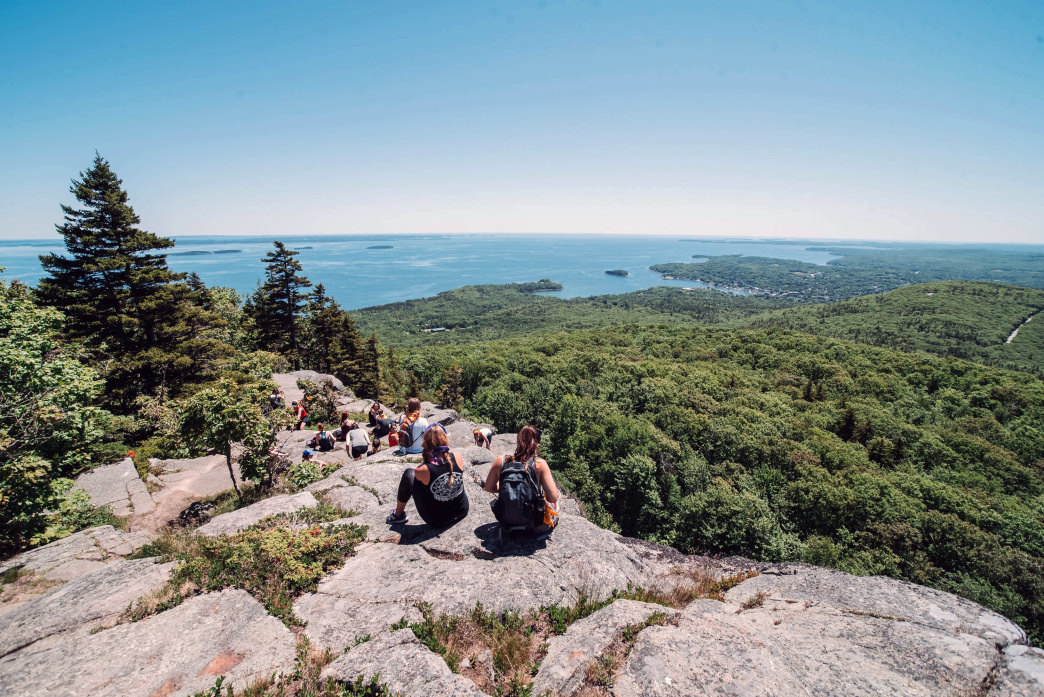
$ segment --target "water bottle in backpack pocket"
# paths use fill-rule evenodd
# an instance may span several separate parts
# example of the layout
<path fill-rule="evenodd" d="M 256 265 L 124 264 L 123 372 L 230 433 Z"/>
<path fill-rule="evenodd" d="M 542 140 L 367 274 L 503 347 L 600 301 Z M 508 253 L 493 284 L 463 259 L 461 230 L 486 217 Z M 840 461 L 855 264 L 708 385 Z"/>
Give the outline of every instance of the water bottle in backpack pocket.
<path fill-rule="evenodd" d="M 535 464 L 533 458 L 524 463 L 506 457 L 500 472 L 498 497 L 490 503 L 494 514 L 500 524 L 503 532 L 529 532 L 544 523 L 545 502 L 537 477 Z"/>

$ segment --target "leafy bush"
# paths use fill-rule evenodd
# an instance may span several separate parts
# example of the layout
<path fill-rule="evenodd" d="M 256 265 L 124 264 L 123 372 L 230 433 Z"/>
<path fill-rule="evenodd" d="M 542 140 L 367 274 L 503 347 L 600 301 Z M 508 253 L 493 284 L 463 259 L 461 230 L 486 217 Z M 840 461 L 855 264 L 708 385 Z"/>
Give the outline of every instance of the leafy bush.
<path fill-rule="evenodd" d="M 336 466 L 311 460 L 312 461 L 302 461 L 290 466 L 287 471 L 285 477 L 287 484 L 295 491 L 302 489 L 324 478 L 337 468 Z"/>
<path fill-rule="evenodd" d="M 141 555 L 161 555 L 165 560 L 178 559 L 184 562 L 173 572 L 164 597 L 148 605 L 139 605 L 130 612 L 129 619 L 138 619 L 160 608 L 169 607 L 181 601 L 187 592 L 202 592 L 233 588 L 246 589 L 263 604 L 269 612 L 290 626 L 298 623 L 292 612 L 293 601 L 303 593 L 315 591 L 320 578 L 354 553 L 355 547 L 365 536 L 365 527 L 350 525 L 293 529 L 282 527 L 282 520 L 272 517 L 234 535 L 215 537 L 169 533 L 141 551 Z"/>

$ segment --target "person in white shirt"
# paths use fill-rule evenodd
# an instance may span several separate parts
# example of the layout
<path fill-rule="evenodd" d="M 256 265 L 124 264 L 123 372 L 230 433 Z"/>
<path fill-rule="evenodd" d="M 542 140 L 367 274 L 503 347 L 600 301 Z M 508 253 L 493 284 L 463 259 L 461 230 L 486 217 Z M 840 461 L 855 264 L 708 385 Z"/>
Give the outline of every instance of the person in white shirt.
<path fill-rule="evenodd" d="M 398 441 L 400 446 L 398 454 L 420 454 L 423 449 L 422 437 L 429 424 L 427 420 L 420 415 L 421 407 L 420 400 L 416 398 L 410 398 L 407 404 L 406 411 L 400 418 L 398 422 Z"/>

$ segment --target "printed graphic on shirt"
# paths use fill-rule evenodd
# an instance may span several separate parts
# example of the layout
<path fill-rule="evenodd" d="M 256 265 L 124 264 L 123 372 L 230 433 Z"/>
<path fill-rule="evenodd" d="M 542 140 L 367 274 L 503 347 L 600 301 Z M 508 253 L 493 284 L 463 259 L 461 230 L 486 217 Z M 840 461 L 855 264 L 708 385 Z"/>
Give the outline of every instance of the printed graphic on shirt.
<path fill-rule="evenodd" d="M 430 490 L 433 497 L 436 501 L 443 502 L 451 501 L 460 495 L 464 487 L 463 474 L 459 472 L 455 472 L 452 485 L 450 485 L 449 479 L 450 473 L 447 472 L 439 476 L 431 483 Z"/>

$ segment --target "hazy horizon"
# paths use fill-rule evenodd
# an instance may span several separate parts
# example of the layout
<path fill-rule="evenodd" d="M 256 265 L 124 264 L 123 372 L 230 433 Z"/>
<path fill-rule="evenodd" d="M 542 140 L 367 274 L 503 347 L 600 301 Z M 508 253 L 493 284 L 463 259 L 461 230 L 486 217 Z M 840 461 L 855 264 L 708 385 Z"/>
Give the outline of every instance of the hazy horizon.
<path fill-rule="evenodd" d="M 939 1 L 835 5 L 823 2 L 538 2 L 383 3 L 378 5 L 322 3 L 301 7 L 272 2 L 182 3 L 168 5 L 7 3 L 0 12 L 0 54 L 9 66 L 0 129 L 6 167 L 0 170 L 0 240 L 53 239 L 70 183 L 98 151 L 121 177 L 145 229 L 165 236 L 361 234 L 599 234 L 713 238 L 1040 244 L 1044 232 L 1044 4 L 1020 1 L 963 7 Z"/>

